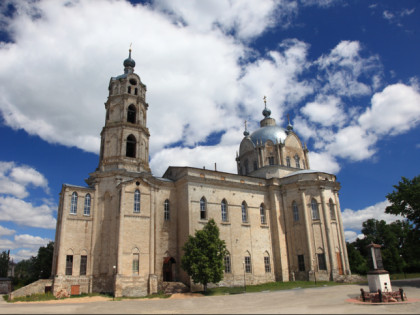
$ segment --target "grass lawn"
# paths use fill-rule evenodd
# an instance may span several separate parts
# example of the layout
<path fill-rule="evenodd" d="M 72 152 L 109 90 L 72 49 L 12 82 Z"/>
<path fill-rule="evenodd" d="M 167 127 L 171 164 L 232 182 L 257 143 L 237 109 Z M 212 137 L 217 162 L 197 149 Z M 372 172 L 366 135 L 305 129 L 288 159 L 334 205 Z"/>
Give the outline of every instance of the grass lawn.
<path fill-rule="evenodd" d="M 420 278 L 420 273 L 409 273 L 403 274 L 405 273 L 400 273 L 398 274 L 390 274 L 390 280 L 411 279 L 409 278 Z"/>

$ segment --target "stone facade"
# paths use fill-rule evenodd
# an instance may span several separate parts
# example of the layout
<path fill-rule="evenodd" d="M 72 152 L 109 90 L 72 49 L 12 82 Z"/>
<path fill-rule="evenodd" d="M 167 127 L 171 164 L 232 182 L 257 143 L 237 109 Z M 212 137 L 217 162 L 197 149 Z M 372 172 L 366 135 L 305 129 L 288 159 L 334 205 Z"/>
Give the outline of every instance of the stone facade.
<path fill-rule="evenodd" d="M 130 57 L 124 61 L 124 74 L 110 79 L 108 100 L 105 104 L 106 116 L 105 125 L 101 133 L 101 150 L 98 169 L 86 180 L 88 187 L 63 185 L 60 195 L 53 264 L 54 292 L 64 289 L 70 292 L 76 285 L 80 292 L 112 292 L 117 296 L 140 296 L 156 292 L 165 282 L 180 281 L 193 289 L 197 287 L 180 267 L 183 246 L 189 235 L 202 228 L 210 218 L 214 218 L 220 229 L 221 238 L 225 240 L 229 254 L 225 259 L 225 277 L 218 285 L 233 286 L 255 284 L 273 281 L 307 280 L 315 276 L 319 279 L 332 280 L 341 275 L 350 274 L 344 238 L 338 194 L 340 187 L 334 175 L 309 169 L 308 151 L 290 125 L 285 130 L 279 127 L 266 107 L 260 129 L 251 134 L 246 129 L 237 156 L 238 174 L 186 167 L 169 167 L 162 178 L 152 176 L 148 163 L 149 133 L 146 124 L 147 118 L 146 87 L 134 71 L 135 62 Z"/>
<path fill-rule="evenodd" d="M 30 296 L 34 294 L 40 294 L 45 293 L 50 290 L 53 283 L 53 280 L 49 279 L 41 279 L 14 291 L 9 294 L 9 300 L 13 300 L 15 298 L 25 296 Z"/>
<path fill-rule="evenodd" d="M 9 294 L 12 290 L 12 280 L 9 278 L 0 278 L 0 294 Z"/>

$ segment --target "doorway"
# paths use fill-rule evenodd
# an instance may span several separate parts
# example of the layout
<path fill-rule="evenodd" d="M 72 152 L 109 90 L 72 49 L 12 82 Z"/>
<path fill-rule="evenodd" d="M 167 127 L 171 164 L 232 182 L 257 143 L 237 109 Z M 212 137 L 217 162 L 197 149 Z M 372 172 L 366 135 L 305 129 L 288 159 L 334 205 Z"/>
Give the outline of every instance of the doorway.
<path fill-rule="evenodd" d="M 174 258 L 172 257 L 166 257 L 164 258 L 163 267 L 163 281 L 166 282 L 170 282 L 174 281 L 175 277 L 174 278 L 175 270 L 175 266 L 176 262 Z"/>
<path fill-rule="evenodd" d="M 339 275 L 343 275 L 344 274 L 343 269 L 341 258 L 341 256 L 339 252 L 336 253 L 337 260 L 337 264 L 339 272 Z"/>

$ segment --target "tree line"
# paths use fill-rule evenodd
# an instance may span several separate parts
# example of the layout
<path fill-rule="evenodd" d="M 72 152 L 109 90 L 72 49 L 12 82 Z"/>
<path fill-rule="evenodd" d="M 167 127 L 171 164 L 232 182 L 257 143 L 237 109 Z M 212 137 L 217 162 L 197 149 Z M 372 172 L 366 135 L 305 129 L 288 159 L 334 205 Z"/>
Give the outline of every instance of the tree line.
<path fill-rule="evenodd" d="M 366 247 L 368 244 L 373 243 L 381 245 L 381 249 L 384 267 L 389 273 L 407 273 L 420 272 L 420 175 L 415 177 L 411 180 L 403 177 L 399 184 L 394 186 L 395 190 L 393 192 L 385 195 L 391 204 L 385 209 L 385 213 L 404 216 L 405 220 L 397 220 L 389 224 L 382 220 L 370 219 L 364 222 L 362 231 L 364 238 L 359 238 L 351 243 L 347 243 L 347 248 L 350 266 L 352 273 L 365 274 L 369 271 L 370 253 Z"/>
<path fill-rule="evenodd" d="M 12 277 L 12 283 L 15 289 L 24 286 L 40 279 L 48 279 L 51 275 L 54 246 L 54 242 L 50 242 L 45 246 L 41 246 L 38 251 L 37 255 L 25 260 L 22 260 L 15 264 L 14 269 L 14 276 Z M 0 277 L 7 277 L 10 263 L 11 263 L 10 258 L 9 251 L 3 251 L 0 255 Z"/>

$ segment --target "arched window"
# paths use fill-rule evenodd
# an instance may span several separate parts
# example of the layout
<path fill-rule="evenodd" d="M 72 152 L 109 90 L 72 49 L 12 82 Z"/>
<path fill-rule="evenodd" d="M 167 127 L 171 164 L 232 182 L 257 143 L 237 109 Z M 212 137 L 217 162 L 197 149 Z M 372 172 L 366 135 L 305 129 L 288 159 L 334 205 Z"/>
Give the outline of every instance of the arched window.
<path fill-rule="evenodd" d="M 223 199 L 221 203 L 221 212 L 222 222 L 227 222 L 228 220 L 227 203 L 225 199 Z"/>
<path fill-rule="evenodd" d="M 133 94 L 138 95 L 138 88 L 135 88 L 135 93 Z"/>
<path fill-rule="evenodd" d="M 331 198 L 329 201 L 330 217 L 333 220 L 337 219 L 336 218 L 335 213 L 335 209 L 334 204 Z"/>
<path fill-rule="evenodd" d="M 203 196 L 200 201 L 200 219 L 202 220 L 206 220 L 207 218 L 206 204 L 206 200 Z"/>
<path fill-rule="evenodd" d="M 127 122 L 131 123 L 135 123 L 136 121 L 136 109 L 134 105 L 132 104 L 128 107 L 127 116 Z"/>
<path fill-rule="evenodd" d="M 298 155 L 295 155 L 294 159 L 295 159 L 296 168 L 300 168 L 300 159 Z"/>
<path fill-rule="evenodd" d="M 126 145 L 126 156 L 129 157 L 135 158 L 136 156 L 136 139 L 133 135 L 129 135 L 127 138 Z"/>
<path fill-rule="evenodd" d="M 264 262 L 265 272 L 267 273 L 271 273 L 271 270 L 270 257 L 267 251 L 266 253 L 265 251 L 264 256 Z"/>
<path fill-rule="evenodd" d="M 274 158 L 275 157 L 272 156 L 268 157 L 269 165 L 274 165 Z"/>
<path fill-rule="evenodd" d="M 318 204 L 316 200 L 314 199 L 311 200 L 312 215 L 312 219 L 315 220 L 319 220 L 319 215 Z"/>
<path fill-rule="evenodd" d="M 230 254 L 228 251 L 224 257 L 224 265 L 225 273 L 231 273 L 231 261 Z"/>
<path fill-rule="evenodd" d="M 299 213 L 297 204 L 294 200 L 292 204 L 293 218 L 295 222 L 298 221 L 299 221 Z"/>
<path fill-rule="evenodd" d="M 242 221 L 243 223 L 247 223 L 248 221 L 247 205 L 245 201 L 244 200 L 241 206 L 242 216 Z"/>
<path fill-rule="evenodd" d="M 128 86 L 127 92 L 130 94 L 131 94 L 131 86 Z"/>
<path fill-rule="evenodd" d="M 248 175 L 249 171 L 249 166 L 248 159 L 246 159 L 245 162 L 245 174 L 243 175 Z"/>
<path fill-rule="evenodd" d="M 164 219 L 165 221 L 169 221 L 170 217 L 170 206 L 169 201 L 167 198 L 164 203 Z"/>
<path fill-rule="evenodd" d="M 264 204 L 261 204 L 260 207 L 260 214 L 261 224 L 266 224 L 267 222 L 266 217 L 266 213 L 265 209 Z"/>
<path fill-rule="evenodd" d="M 77 212 L 77 207 L 78 195 L 75 191 L 74 193 L 73 191 L 71 199 L 71 204 L 70 213 L 72 214 L 76 214 Z"/>
<path fill-rule="evenodd" d="M 84 215 L 86 216 L 90 216 L 91 200 L 91 196 L 88 192 L 88 195 L 87 193 L 85 197 L 84 208 Z"/>
<path fill-rule="evenodd" d="M 139 253 L 133 253 L 132 266 L 132 272 L 134 275 L 138 275 L 139 273 Z"/>
<path fill-rule="evenodd" d="M 134 194 L 134 212 L 136 213 L 140 213 L 140 191 L 137 189 Z"/>
<path fill-rule="evenodd" d="M 291 167 L 290 158 L 291 157 L 286 157 L 286 165 L 287 167 Z"/>
<path fill-rule="evenodd" d="M 251 256 L 249 252 L 246 252 L 244 259 L 244 265 L 246 274 L 247 273 L 252 273 Z"/>
<path fill-rule="evenodd" d="M 257 161 L 253 161 L 253 165 L 254 171 L 258 169 Z"/>

